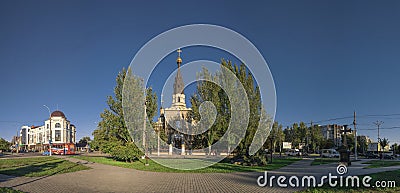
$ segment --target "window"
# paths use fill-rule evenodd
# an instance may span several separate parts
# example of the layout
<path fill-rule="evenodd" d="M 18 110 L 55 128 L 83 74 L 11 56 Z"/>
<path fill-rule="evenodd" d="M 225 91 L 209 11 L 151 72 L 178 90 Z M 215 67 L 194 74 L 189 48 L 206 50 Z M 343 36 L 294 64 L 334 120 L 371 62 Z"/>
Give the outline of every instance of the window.
<path fill-rule="evenodd" d="M 59 130 L 55 130 L 55 141 L 61 141 L 61 131 Z"/>
<path fill-rule="evenodd" d="M 61 128 L 61 124 L 60 123 L 56 123 L 55 126 L 55 128 Z"/>
<path fill-rule="evenodd" d="M 47 129 L 49 129 L 49 124 L 47 124 Z"/>

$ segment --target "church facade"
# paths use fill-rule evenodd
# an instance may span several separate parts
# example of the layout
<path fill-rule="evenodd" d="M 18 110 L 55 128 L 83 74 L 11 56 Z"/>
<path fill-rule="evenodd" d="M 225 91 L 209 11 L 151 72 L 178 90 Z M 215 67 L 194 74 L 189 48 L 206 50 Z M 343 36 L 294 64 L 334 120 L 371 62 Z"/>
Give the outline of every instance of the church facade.
<path fill-rule="evenodd" d="M 182 131 L 188 133 L 190 119 L 188 115 L 193 109 L 187 107 L 186 102 L 186 97 L 184 93 L 184 84 L 180 69 L 182 62 L 181 55 L 182 50 L 178 49 L 178 57 L 176 61 L 178 66 L 177 74 L 176 75 L 173 86 L 174 90 L 172 97 L 172 102 L 171 107 L 167 108 L 160 107 L 160 117 L 158 118 L 157 125 L 160 125 L 163 130 L 167 136 L 168 140 L 167 142 L 169 146 L 169 155 L 176 154 L 181 154 L 183 155 L 187 153 L 186 150 L 191 147 L 191 141 L 189 135 L 185 135 Z"/>

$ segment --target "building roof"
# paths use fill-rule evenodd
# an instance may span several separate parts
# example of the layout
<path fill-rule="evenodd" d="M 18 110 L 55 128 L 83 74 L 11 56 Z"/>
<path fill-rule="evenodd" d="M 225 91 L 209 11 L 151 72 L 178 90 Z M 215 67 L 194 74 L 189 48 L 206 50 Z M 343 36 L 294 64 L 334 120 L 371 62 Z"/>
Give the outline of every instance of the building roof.
<path fill-rule="evenodd" d="M 60 111 L 56 110 L 58 111 L 55 111 L 51 113 L 51 117 L 61 117 L 66 118 L 64 113 Z"/>

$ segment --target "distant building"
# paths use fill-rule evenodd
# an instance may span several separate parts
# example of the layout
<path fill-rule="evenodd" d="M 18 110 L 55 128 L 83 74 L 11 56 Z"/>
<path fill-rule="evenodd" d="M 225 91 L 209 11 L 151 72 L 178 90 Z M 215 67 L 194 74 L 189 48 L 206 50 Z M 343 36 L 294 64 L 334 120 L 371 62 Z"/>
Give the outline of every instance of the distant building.
<path fill-rule="evenodd" d="M 320 126 L 324 138 L 328 140 L 331 140 L 336 148 L 340 147 L 342 144 L 342 135 L 344 130 L 344 126 L 335 124 L 332 124 L 328 125 L 319 125 L 319 128 Z M 352 132 L 351 130 L 351 132 L 347 132 L 348 135 L 354 134 Z"/>
<path fill-rule="evenodd" d="M 22 126 L 20 132 L 20 139 L 19 141 L 20 145 L 20 149 L 41 151 L 49 148 L 49 142 L 51 139 L 52 146 L 61 148 L 68 144 L 75 144 L 76 140 L 76 127 L 68 120 L 63 112 L 59 111 L 55 111 L 51 114 L 51 118 L 46 120 L 42 126 Z M 49 137 L 51 132 L 51 138 Z"/>
<path fill-rule="evenodd" d="M 375 153 L 384 151 L 382 152 L 388 152 L 390 149 L 390 145 L 388 144 L 384 147 L 382 147 L 380 143 L 376 142 L 371 142 L 373 143 L 368 144 L 368 148 L 367 151 L 369 152 L 373 152 Z"/>

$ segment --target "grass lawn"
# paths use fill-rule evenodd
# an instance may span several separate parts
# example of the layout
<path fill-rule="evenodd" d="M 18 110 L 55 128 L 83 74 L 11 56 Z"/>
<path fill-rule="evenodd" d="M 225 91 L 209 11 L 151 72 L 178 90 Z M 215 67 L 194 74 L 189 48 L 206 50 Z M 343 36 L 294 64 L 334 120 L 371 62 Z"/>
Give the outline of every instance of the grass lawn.
<path fill-rule="evenodd" d="M 15 190 L 11 188 L 0 187 L 0 192 L 3 193 L 24 193 L 21 191 Z"/>
<path fill-rule="evenodd" d="M 367 168 L 377 168 L 384 167 L 395 166 L 400 165 L 400 161 L 396 160 L 372 160 L 364 163 L 365 164 L 369 164 L 371 165 L 364 167 Z"/>
<path fill-rule="evenodd" d="M 346 192 L 355 193 L 368 193 L 395 193 L 400 192 L 400 170 L 394 170 L 396 171 L 383 172 L 367 175 L 372 178 L 371 182 L 370 183 L 371 186 L 375 186 L 375 181 L 380 181 L 381 184 L 383 180 L 387 182 L 385 183 L 388 183 L 388 181 L 395 181 L 395 183 L 396 187 L 388 188 L 382 188 L 362 187 L 362 177 L 364 176 L 359 176 L 360 182 L 360 187 L 358 188 L 354 188 L 334 187 L 336 188 L 331 187 L 327 184 L 326 184 L 322 187 L 314 188 L 310 188 L 300 192 L 303 193 L 348 193 Z"/>
<path fill-rule="evenodd" d="M 312 165 L 319 165 L 333 163 L 339 163 L 339 158 L 315 158 L 311 164 Z"/>
<path fill-rule="evenodd" d="M 144 161 L 142 160 L 131 163 L 122 162 L 113 160 L 112 158 L 102 157 L 77 156 L 76 156 L 72 156 L 75 158 L 98 163 L 116 166 L 121 167 L 134 169 L 146 171 L 161 172 L 189 173 L 219 173 L 242 172 L 261 172 L 267 170 L 272 170 L 280 168 L 295 162 L 301 159 L 296 158 L 284 159 L 274 159 L 272 164 L 265 166 L 246 166 L 236 165 L 228 163 L 217 163 L 211 166 L 204 168 L 196 170 L 179 170 L 166 167 L 159 164 L 155 162 L 150 159 L 149 162 L 149 166 L 145 166 Z"/>
<path fill-rule="evenodd" d="M 71 162 L 61 159 L 53 157 L 33 157 L 31 158 L 27 158 L 5 159 L 0 159 L 0 173 L 2 174 L 14 176 L 38 177 L 42 176 L 53 175 L 62 173 L 66 173 L 73 172 L 81 170 L 89 169 L 89 167 Z"/>

